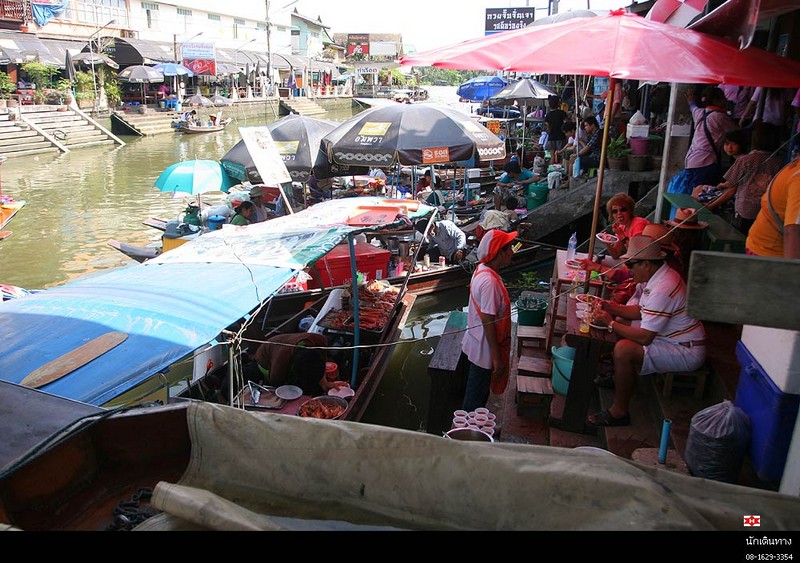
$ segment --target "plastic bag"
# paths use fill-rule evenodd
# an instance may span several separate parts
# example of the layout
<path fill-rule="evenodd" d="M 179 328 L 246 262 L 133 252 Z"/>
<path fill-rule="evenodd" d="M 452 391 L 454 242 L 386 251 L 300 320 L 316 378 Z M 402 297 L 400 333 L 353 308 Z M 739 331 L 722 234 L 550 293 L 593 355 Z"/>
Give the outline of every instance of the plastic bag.
<path fill-rule="evenodd" d="M 628 122 L 633 125 L 644 125 L 648 123 L 646 118 L 641 112 L 637 110 L 631 117 Z"/>
<path fill-rule="evenodd" d="M 750 442 L 751 429 L 749 416 L 740 408 L 734 405 L 731 401 L 726 400 L 720 403 L 709 407 L 695 414 L 692 418 L 685 453 L 685 462 L 692 475 L 709 479 L 732 483 L 738 482 L 742 464 Z"/>

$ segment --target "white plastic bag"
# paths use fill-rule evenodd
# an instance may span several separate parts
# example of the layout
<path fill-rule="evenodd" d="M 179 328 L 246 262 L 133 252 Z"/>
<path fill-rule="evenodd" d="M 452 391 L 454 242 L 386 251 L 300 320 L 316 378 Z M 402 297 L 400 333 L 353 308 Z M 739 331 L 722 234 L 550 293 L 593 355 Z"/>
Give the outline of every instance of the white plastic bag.
<path fill-rule="evenodd" d="M 631 117 L 629 120 L 629 123 L 635 125 L 644 125 L 648 123 L 646 118 L 638 109 Z"/>

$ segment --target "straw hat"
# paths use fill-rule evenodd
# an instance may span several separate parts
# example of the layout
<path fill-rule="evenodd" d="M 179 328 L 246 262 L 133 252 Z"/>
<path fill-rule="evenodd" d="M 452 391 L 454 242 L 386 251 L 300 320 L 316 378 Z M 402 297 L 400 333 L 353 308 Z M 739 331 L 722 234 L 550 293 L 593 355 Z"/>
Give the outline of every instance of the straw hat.
<path fill-rule="evenodd" d="M 641 234 L 659 240 L 661 246 L 668 246 L 672 244 L 674 235 L 673 231 L 668 227 L 664 225 L 653 223 L 651 223 L 645 226 Z"/>
<path fill-rule="evenodd" d="M 662 260 L 666 258 L 666 253 L 660 250 L 660 245 L 654 238 L 643 235 L 638 235 L 631 238 L 628 243 L 627 252 L 620 257 L 625 260 Z"/>
<path fill-rule="evenodd" d="M 674 220 L 665 220 L 666 224 L 679 228 L 688 229 L 703 229 L 707 227 L 708 223 L 704 221 L 698 221 L 696 210 L 689 208 L 679 208 L 676 212 Z"/>
<path fill-rule="evenodd" d="M 480 263 L 485 263 L 491 261 L 501 249 L 516 238 L 518 233 L 515 231 L 509 233 L 498 229 L 491 229 L 485 234 L 481 240 L 477 250 L 477 256 Z"/>

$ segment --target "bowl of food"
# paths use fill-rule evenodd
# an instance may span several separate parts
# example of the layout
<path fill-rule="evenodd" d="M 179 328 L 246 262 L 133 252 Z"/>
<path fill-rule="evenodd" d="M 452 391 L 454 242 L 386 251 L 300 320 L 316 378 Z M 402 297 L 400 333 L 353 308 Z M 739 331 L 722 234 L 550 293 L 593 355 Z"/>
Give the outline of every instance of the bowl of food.
<path fill-rule="evenodd" d="M 298 416 L 302 417 L 322 419 L 339 419 L 346 411 L 348 404 L 346 400 L 339 397 L 326 395 L 312 398 L 307 401 L 300 406 L 297 412 Z"/>
<path fill-rule="evenodd" d="M 608 233 L 601 232 L 596 234 L 596 239 L 600 242 L 607 246 L 615 244 L 619 241 L 618 237 L 612 234 Z"/>
<path fill-rule="evenodd" d="M 588 304 L 595 301 L 602 301 L 601 298 L 591 294 L 579 294 L 575 297 L 578 303 Z"/>

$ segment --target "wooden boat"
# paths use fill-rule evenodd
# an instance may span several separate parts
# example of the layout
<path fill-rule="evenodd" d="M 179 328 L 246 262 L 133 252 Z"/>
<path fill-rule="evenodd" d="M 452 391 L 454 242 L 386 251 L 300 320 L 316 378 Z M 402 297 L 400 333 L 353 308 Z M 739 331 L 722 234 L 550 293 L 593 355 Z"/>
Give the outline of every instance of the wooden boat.
<path fill-rule="evenodd" d="M 204 122 L 204 124 L 190 124 L 182 121 L 176 129 L 181 132 L 191 134 L 206 133 L 222 131 L 224 129 L 232 122 L 232 118 L 225 118 L 220 122 L 215 124 L 209 125 L 210 122 Z"/>
<path fill-rule="evenodd" d="M 4 196 L 0 193 L 0 241 L 12 234 L 12 232 L 8 230 L 4 230 L 4 227 L 9 223 L 19 210 L 20 210 L 26 205 L 26 201 L 19 201 L 15 200 L 9 196 Z"/>
<path fill-rule="evenodd" d="M 152 401 L 167 403 L 179 396 L 203 398 L 202 379 L 227 375 L 227 390 L 220 399 L 231 403 L 242 387 L 237 368 L 269 335 L 301 331 L 298 320 L 319 314 L 328 296 L 300 305 L 282 318 L 271 313 L 271 304 L 287 283 L 350 236 L 375 228 L 369 225 L 350 225 L 347 220 L 361 209 L 358 200 L 337 200 L 265 223 L 210 232 L 142 264 L 113 270 L 5 303 L 0 314 L 0 330 L 5 346 L 13 347 L 17 353 L 0 355 L 0 380 L 42 388 L 49 393 L 96 406 L 126 405 Z M 341 359 L 340 368 L 355 392 L 346 417 L 359 419 L 373 393 L 415 298 L 398 287 L 396 300 L 379 327 L 345 328 L 330 333 L 344 345 L 368 345 Z M 53 341 L 44 354 L 33 336 L 47 326 Z M 433 209 L 420 205 L 422 217 Z"/>
<path fill-rule="evenodd" d="M 34 531 L 109 531 L 378 530 L 593 530 L 600 531 L 647 530 L 670 531 L 723 530 L 741 533 L 741 514 L 764 514 L 759 533 L 794 530 L 800 528 L 800 498 L 704 479 L 638 464 L 596 448 L 567 448 L 520 444 L 472 443 L 430 434 L 338 420 L 310 420 L 295 416 L 247 411 L 200 401 L 183 401 L 167 405 L 109 410 L 80 403 L 21 386 L 0 382 L 0 432 L 0 529 Z M 491 475 L 490 484 L 475 475 Z"/>

